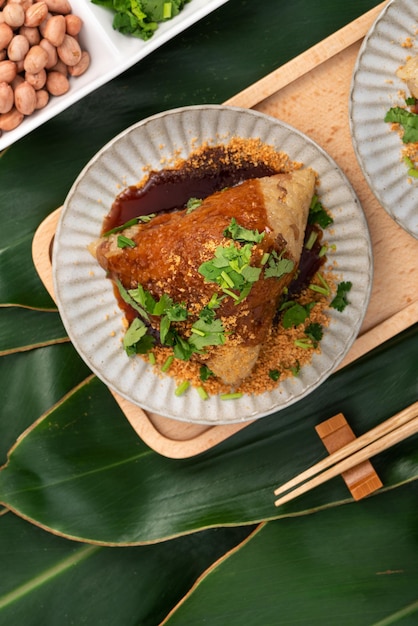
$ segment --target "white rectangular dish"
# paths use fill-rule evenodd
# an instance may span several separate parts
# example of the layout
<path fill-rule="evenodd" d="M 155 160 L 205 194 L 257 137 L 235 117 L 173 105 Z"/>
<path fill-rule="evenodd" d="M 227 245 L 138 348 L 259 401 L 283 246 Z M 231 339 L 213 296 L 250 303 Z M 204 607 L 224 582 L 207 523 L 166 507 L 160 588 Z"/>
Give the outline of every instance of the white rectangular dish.
<path fill-rule="evenodd" d="M 90 67 L 83 75 L 70 80 L 70 89 L 65 95 L 51 98 L 47 106 L 27 117 L 23 121 L 16 129 L 3 133 L 0 138 L 0 151 L 6 148 L 79 100 L 126 70 L 168 41 L 228 1 L 226 0 L 190 0 L 179 14 L 171 20 L 160 24 L 154 35 L 147 41 L 119 33 L 112 28 L 113 13 L 105 8 L 95 5 L 89 0 L 70 0 L 72 12 L 83 20 L 83 27 L 80 37 L 80 45 L 89 52 L 91 59 Z"/>

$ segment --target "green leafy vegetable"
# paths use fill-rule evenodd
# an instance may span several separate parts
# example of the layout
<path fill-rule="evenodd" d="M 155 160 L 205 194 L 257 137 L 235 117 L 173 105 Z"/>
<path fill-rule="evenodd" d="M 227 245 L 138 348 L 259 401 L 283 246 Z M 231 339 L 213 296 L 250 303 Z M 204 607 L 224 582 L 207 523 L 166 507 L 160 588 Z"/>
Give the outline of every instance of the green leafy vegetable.
<path fill-rule="evenodd" d="M 306 327 L 305 332 L 307 336 L 312 342 L 315 347 L 323 337 L 323 330 L 321 324 L 317 323 L 311 323 Z"/>
<path fill-rule="evenodd" d="M 115 283 L 122 298 L 125 302 L 133 308 L 136 312 L 140 314 L 143 319 L 148 320 L 150 319 L 144 307 L 131 295 L 132 289 L 129 293 L 118 279 Z"/>
<path fill-rule="evenodd" d="M 282 305 L 279 310 L 285 310 L 282 319 L 282 323 L 284 328 L 288 328 L 295 327 L 303 323 L 309 316 L 312 309 L 315 304 L 315 302 L 310 303 L 303 305 L 293 301 L 289 301 Z"/>
<path fill-rule="evenodd" d="M 273 381 L 277 382 L 280 376 L 280 371 L 277 369 L 273 369 L 269 370 L 269 376 Z"/>
<path fill-rule="evenodd" d="M 291 273 L 294 268 L 294 263 L 291 259 L 282 258 L 284 251 L 279 255 L 273 250 L 269 256 L 268 261 L 268 265 L 266 269 L 264 274 L 266 278 L 274 277 L 279 278 L 286 274 Z"/>
<path fill-rule="evenodd" d="M 124 34 L 131 35 L 146 40 L 150 39 L 158 27 L 158 24 L 174 17 L 182 10 L 184 6 L 189 0 L 92 0 L 93 3 L 104 7 L 110 10 L 114 13 L 113 24 L 113 28 Z"/>
<path fill-rule="evenodd" d="M 177 386 L 175 390 L 175 394 L 176 396 L 180 396 L 184 394 L 187 389 L 189 388 L 190 384 L 190 382 L 186 380 L 185 380 Z"/>
<path fill-rule="evenodd" d="M 411 143 L 418 142 L 418 114 L 413 113 L 401 107 L 392 107 L 386 114 L 384 121 L 387 122 L 398 123 L 403 129 L 402 141 L 405 143 Z"/>
<path fill-rule="evenodd" d="M 108 237 L 113 234 L 120 232 L 132 226 L 136 225 L 140 222 L 145 223 L 149 222 L 152 218 L 156 216 L 154 212 L 153 214 L 144 215 L 142 216 L 136 217 L 130 220 L 119 226 L 113 228 L 103 233 L 102 237 Z"/>
<path fill-rule="evenodd" d="M 347 294 L 351 289 L 352 283 L 348 281 L 342 281 L 338 286 L 336 295 L 332 301 L 331 300 L 330 306 L 341 312 L 342 312 L 349 303 L 347 299 Z"/>
<path fill-rule="evenodd" d="M 199 372 L 199 376 L 202 381 L 203 382 L 207 381 L 211 376 L 214 376 L 213 372 L 205 365 L 202 365 L 200 368 Z"/>
<path fill-rule="evenodd" d="M 225 343 L 225 334 L 222 322 L 220 319 L 216 319 L 209 323 L 202 319 L 199 319 L 191 328 L 192 335 L 189 339 L 189 343 L 194 347 L 196 351 L 200 351 L 207 346 L 222 345 Z"/>
<path fill-rule="evenodd" d="M 235 299 L 237 303 L 242 301 L 248 294 L 251 289 L 253 283 L 259 279 L 261 269 L 250 265 L 252 249 L 252 245 L 248 243 L 239 247 L 231 243 L 228 247 L 218 246 L 215 251 L 215 256 L 211 259 L 200 265 L 198 272 L 209 282 L 213 282 L 219 285 L 225 294 L 229 295 Z M 231 290 L 239 291 L 239 295 L 233 293 Z"/>
<path fill-rule="evenodd" d="M 324 229 L 333 223 L 333 219 L 324 208 L 319 199 L 317 195 L 314 195 L 311 202 L 308 218 L 308 224 L 317 224 Z"/>
<path fill-rule="evenodd" d="M 124 248 L 128 247 L 132 248 L 136 247 L 136 242 L 133 240 L 123 235 L 119 235 L 117 239 L 117 246 L 120 248 Z"/>
<path fill-rule="evenodd" d="M 331 288 L 327 282 L 319 272 L 316 275 L 316 277 L 322 285 L 313 284 L 309 284 L 309 289 L 316 292 L 326 296 L 329 296 L 331 292 Z"/>
<path fill-rule="evenodd" d="M 250 230 L 240 226 L 233 217 L 228 227 L 224 231 L 224 236 L 232 239 L 236 241 L 247 243 L 260 243 L 263 239 L 265 234 L 264 232 L 260 233 L 256 230 Z"/>
<path fill-rule="evenodd" d="M 187 203 L 186 206 L 186 214 L 188 214 L 192 212 L 196 209 L 202 204 L 202 200 L 197 198 L 190 198 Z"/>
<path fill-rule="evenodd" d="M 123 345 L 128 356 L 131 356 L 135 354 L 148 352 L 154 346 L 154 339 L 149 335 L 147 335 L 147 327 L 141 319 L 135 318 L 126 332 L 123 341 Z"/>

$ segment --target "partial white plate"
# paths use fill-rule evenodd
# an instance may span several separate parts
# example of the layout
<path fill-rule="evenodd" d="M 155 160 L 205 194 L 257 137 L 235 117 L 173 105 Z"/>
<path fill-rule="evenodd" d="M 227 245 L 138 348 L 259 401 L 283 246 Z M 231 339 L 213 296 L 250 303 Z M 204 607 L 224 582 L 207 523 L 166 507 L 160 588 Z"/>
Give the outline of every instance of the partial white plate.
<path fill-rule="evenodd" d="M 407 57 L 418 53 L 417 45 L 412 49 L 401 46 L 409 36 L 413 40 L 417 37 L 418 19 L 418 6 L 416 0 L 392 0 L 378 17 L 362 44 L 354 70 L 349 103 L 351 132 L 356 155 L 365 177 L 371 189 L 382 206 L 397 223 L 414 237 L 418 239 L 418 179 L 412 180 L 408 178 L 406 165 L 401 161 L 402 143 L 397 133 L 391 131 L 390 124 L 384 122 L 385 115 L 390 107 L 404 104 L 399 95 L 399 90 L 407 91 L 405 83 L 396 77 L 396 70 L 405 63 Z"/>
<path fill-rule="evenodd" d="M 91 65 L 84 75 L 70 80 L 71 87 L 68 93 L 60 97 L 53 97 L 45 108 L 27 117 L 15 130 L 3 133 L 0 139 L 0 151 L 12 144 L 87 95 L 117 76 L 196 22 L 227 2 L 229 0 L 191 0 L 177 16 L 167 22 L 161 23 L 152 38 L 146 42 L 134 37 L 121 34 L 112 28 L 113 13 L 103 7 L 95 5 L 89 0 L 70 0 L 72 12 L 82 18 L 84 23 L 80 38 L 81 47 L 87 50 L 91 57 Z"/>
<path fill-rule="evenodd" d="M 60 313 L 73 345 L 94 373 L 113 390 L 146 410 L 182 421 L 210 424 L 234 423 L 258 418 L 288 406 L 312 392 L 334 371 L 356 338 L 368 305 L 372 280 L 372 256 L 370 238 L 363 211 L 351 186 L 337 165 L 319 146 L 298 131 L 274 118 L 250 110 L 217 105 L 187 107 L 158 114 L 131 127 L 113 139 L 90 161 L 77 178 L 66 199 L 55 236 L 53 258 L 54 289 Z M 329 259 L 335 266 L 341 280 L 351 281 L 353 286 L 349 294 L 350 305 L 341 313 L 330 309 L 330 326 L 324 332 L 321 355 L 315 355 L 311 365 L 302 368 L 299 376 L 286 380 L 273 392 L 226 402 L 215 396 L 203 402 L 192 387 L 181 397 L 174 396 L 175 384 L 170 376 L 158 377 L 140 357 L 128 358 L 122 347 L 122 315 L 116 303 L 110 282 L 87 250 L 88 245 L 99 236 L 103 220 L 120 188 L 136 183 L 143 177 L 143 166 L 161 169 L 161 159 L 168 159 L 175 154 L 186 157 L 198 146 L 206 142 L 228 142 L 232 136 L 247 138 L 256 137 L 317 171 L 321 182 L 321 199 L 333 215 L 334 223 L 326 234 L 327 241 L 336 247 Z"/>

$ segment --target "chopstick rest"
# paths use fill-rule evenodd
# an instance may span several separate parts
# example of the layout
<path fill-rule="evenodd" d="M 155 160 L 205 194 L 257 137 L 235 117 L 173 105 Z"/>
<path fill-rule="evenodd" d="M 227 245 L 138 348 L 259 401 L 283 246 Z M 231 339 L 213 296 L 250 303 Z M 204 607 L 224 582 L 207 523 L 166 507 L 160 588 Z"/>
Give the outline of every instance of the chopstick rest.
<path fill-rule="evenodd" d="M 374 469 L 372 464 L 368 459 L 341 473 L 341 475 L 355 500 L 360 500 L 383 486 L 382 482 Z M 316 426 L 315 429 L 322 441 L 329 454 L 332 454 L 344 446 L 356 439 L 355 435 L 343 414 L 340 413 Z"/>
<path fill-rule="evenodd" d="M 327 441 L 327 445 L 336 448 L 328 456 L 285 483 L 275 489 L 274 494 L 282 496 L 275 501 L 275 505 L 279 506 L 301 495 L 323 483 L 356 467 L 372 457 L 414 435 L 418 434 L 418 401 L 417 401 L 357 438 L 346 429 L 344 415 L 338 414 L 326 422 L 324 426 L 319 425 L 319 432 Z M 376 476 L 370 475 L 371 484 L 367 484 L 367 473 L 356 476 L 361 484 L 356 486 L 357 495 L 363 497 L 377 488 Z M 351 440 L 344 444 L 343 441 L 351 437 Z M 333 435 L 333 439 L 327 439 L 329 435 Z M 364 467 L 360 473 L 365 471 Z"/>

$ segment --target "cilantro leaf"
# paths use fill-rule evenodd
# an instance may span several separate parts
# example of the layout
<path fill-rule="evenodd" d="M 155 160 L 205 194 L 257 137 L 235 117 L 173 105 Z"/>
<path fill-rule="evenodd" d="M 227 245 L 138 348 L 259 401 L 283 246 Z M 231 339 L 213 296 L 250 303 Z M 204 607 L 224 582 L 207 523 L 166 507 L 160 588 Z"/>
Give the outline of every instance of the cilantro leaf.
<path fill-rule="evenodd" d="M 282 255 L 279 255 L 273 250 L 268 259 L 268 265 L 265 270 L 264 274 L 265 278 L 276 277 L 274 278 L 279 278 L 286 274 L 291 273 L 294 268 L 294 262 L 291 260 L 286 258 L 282 258 Z"/>
<path fill-rule="evenodd" d="M 208 380 L 211 376 L 214 376 L 213 372 L 205 365 L 203 365 L 200 367 L 199 374 L 200 380 L 204 382 Z"/>
<path fill-rule="evenodd" d="M 188 342 L 197 350 L 199 351 L 208 346 L 221 345 L 225 344 L 225 332 L 221 319 L 216 319 L 210 323 L 205 322 L 203 319 L 199 319 L 192 327 L 192 334 Z"/>
<path fill-rule="evenodd" d="M 213 258 L 201 264 L 198 270 L 201 275 L 209 282 L 213 282 L 219 285 L 226 295 L 230 295 L 237 303 L 247 296 L 254 282 L 258 280 L 262 269 L 250 265 L 252 250 L 252 246 L 249 242 L 240 248 L 232 243 L 228 246 L 218 246 L 215 251 L 215 254 Z M 236 290 L 240 292 L 239 297 L 230 290 Z"/>
<path fill-rule="evenodd" d="M 186 214 L 188 214 L 192 212 L 196 209 L 202 204 L 202 200 L 197 198 L 190 198 L 187 203 L 186 206 Z"/>
<path fill-rule="evenodd" d="M 295 327 L 303 323 L 309 316 L 311 310 L 315 304 L 315 302 L 310 303 L 304 306 L 296 302 L 292 302 L 288 303 L 280 309 L 286 308 L 282 320 L 283 328 L 288 328 Z"/>
<path fill-rule="evenodd" d="M 332 301 L 331 300 L 330 306 L 341 312 L 342 312 L 349 303 L 347 299 L 347 293 L 351 290 L 352 284 L 350 281 L 342 281 L 337 287 L 337 291 L 336 295 Z"/>
<path fill-rule="evenodd" d="M 147 335 L 147 328 L 143 321 L 138 318 L 135 318 L 124 335 L 123 341 L 123 345 L 128 356 L 131 356 L 138 353 L 145 353 L 150 350 L 154 343 L 154 339 L 149 335 Z"/>
<path fill-rule="evenodd" d="M 305 334 L 310 338 L 315 346 L 316 346 L 318 342 L 322 339 L 323 335 L 323 330 L 321 324 L 317 323 L 310 323 L 306 328 L 305 330 Z"/>
<path fill-rule="evenodd" d="M 116 280 L 115 283 L 122 298 L 126 303 L 132 307 L 135 311 L 141 315 L 141 317 L 147 320 L 149 319 L 148 315 L 145 309 L 131 296 L 129 291 L 127 291 L 119 280 Z"/>
<path fill-rule="evenodd" d="M 223 235 L 237 241 L 248 243 L 252 242 L 255 243 L 260 243 L 263 239 L 265 234 L 264 232 L 260 233 L 256 230 L 250 230 L 245 228 L 238 224 L 235 218 L 232 218 L 230 223 L 228 227 L 224 230 Z"/>
<path fill-rule="evenodd" d="M 143 290 L 145 289 L 139 283 L 136 289 L 132 289 L 128 291 L 129 296 L 138 304 L 145 309 L 146 313 L 153 314 L 156 304 L 155 300 L 149 291 Z"/>
<path fill-rule="evenodd" d="M 387 122 L 397 123 L 401 125 L 404 131 L 402 139 L 403 143 L 411 143 L 418 142 L 418 115 L 407 110 L 401 107 L 392 107 L 386 114 L 384 121 Z"/>
<path fill-rule="evenodd" d="M 333 219 L 324 208 L 319 199 L 317 195 L 314 195 L 311 201 L 308 219 L 308 224 L 317 224 L 323 229 L 333 223 Z"/>
<path fill-rule="evenodd" d="M 170 19 L 178 14 L 188 0 L 92 0 L 94 4 L 101 5 L 114 12 L 113 24 L 113 28 L 124 34 L 129 34 L 147 41 L 154 33 L 157 28 L 159 23 Z"/>
<path fill-rule="evenodd" d="M 280 375 L 280 371 L 277 369 L 272 369 L 270 370 L 269 371 L 269 376 L 272 380 L 276 382 L 279 379 Z"/>

